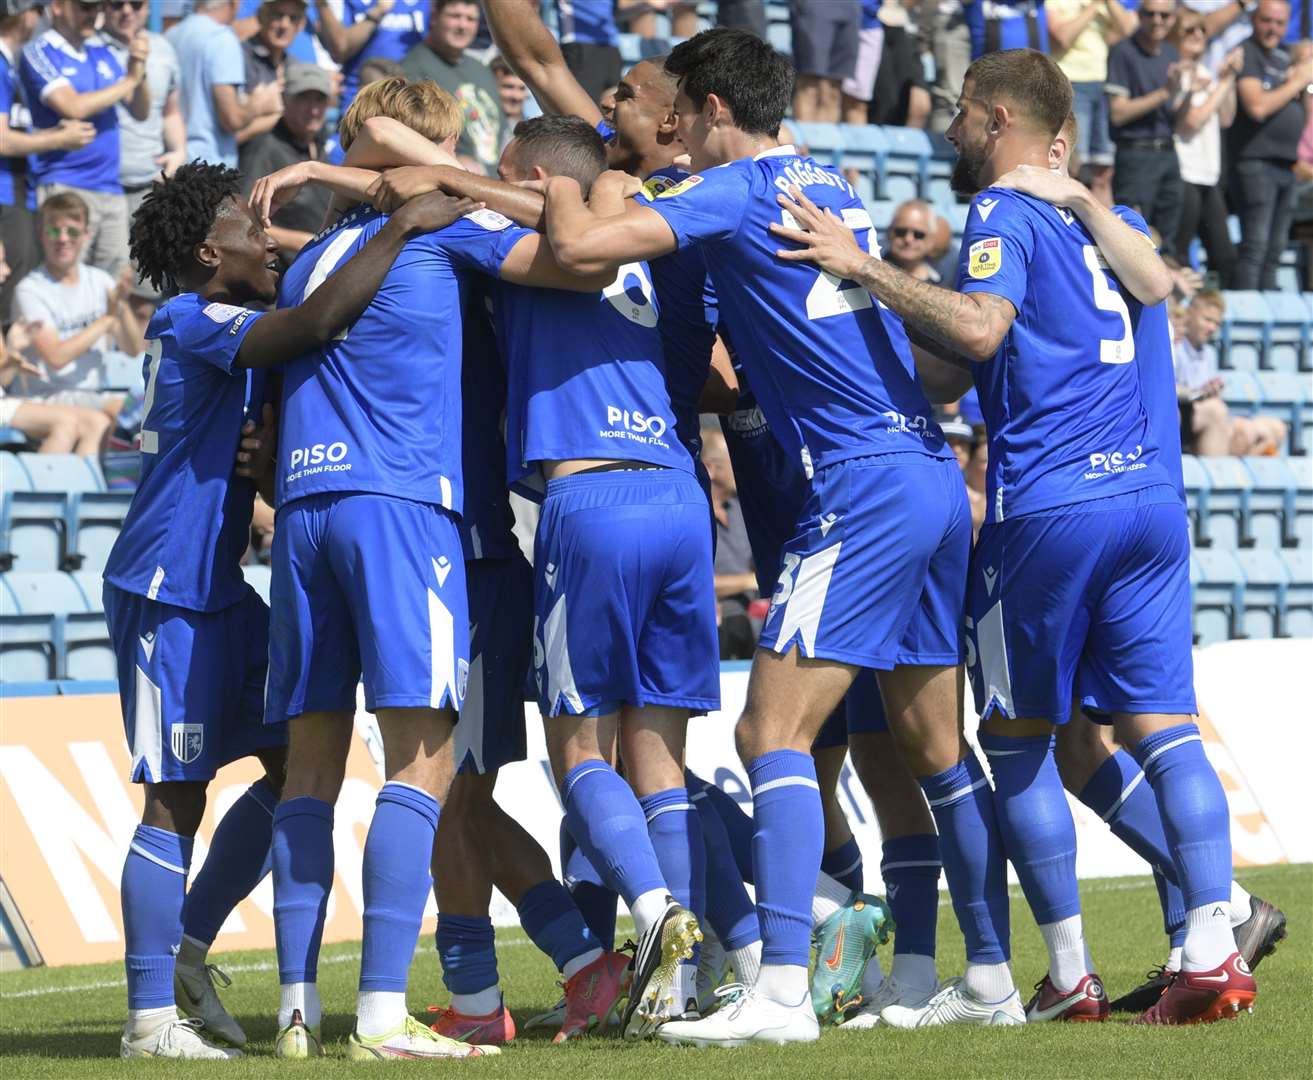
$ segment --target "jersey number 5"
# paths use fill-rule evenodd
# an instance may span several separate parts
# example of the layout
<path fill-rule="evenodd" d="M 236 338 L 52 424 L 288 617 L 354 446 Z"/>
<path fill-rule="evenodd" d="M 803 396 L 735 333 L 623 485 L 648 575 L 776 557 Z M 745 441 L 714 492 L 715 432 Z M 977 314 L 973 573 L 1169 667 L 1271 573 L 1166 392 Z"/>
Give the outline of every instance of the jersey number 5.
<path fill-rule="evenodd" d="M 1129 310 L 1123 297 L 1118 289 L 1109 283 L 1108 277 L 1100 263 L 1097 249 L 1092 245 L 1083 245 L 1084 262 L 1091 275 L 1095 308 L 1121 316 L 1124 331 L 1120 338 L 1100 338 L 1100 362 L 1107 364 L 1124 364 L 1132 362 L 1136 356 Z"/>

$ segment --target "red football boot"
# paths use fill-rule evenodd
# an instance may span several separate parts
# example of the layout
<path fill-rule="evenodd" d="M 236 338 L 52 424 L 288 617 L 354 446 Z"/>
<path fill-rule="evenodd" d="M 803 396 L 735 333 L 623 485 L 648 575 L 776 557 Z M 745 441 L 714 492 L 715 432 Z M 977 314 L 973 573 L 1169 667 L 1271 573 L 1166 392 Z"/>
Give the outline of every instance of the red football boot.
<path fill-rule="evenodd" d="M 1238 952 L 1232 954 L 1224 964 L 1210 971 L 1176 973 L 1170 985 L 1155 1004 L 1135 1022 L 1149 1024 L 1185 1024 L 1206 1023 L 1237 1017 L 1241 1010 L 1251 1012 L 1257 993 L 1256 983 L 1243 957 Z"/>
<path fill-rule="evenodd" d="M 1035 988 L 1036 992 L 1026 1006 L 1027 1023 L 1051 1021 L 1084 1022 L 1099 1022 L 1107 1019 L 1109 1014 L 1109 1002 L 1101 980 L 1096 974 L 1088 974 L 1070 991 L 1063 993 L 1055 988 L 1047 974 Z"/>

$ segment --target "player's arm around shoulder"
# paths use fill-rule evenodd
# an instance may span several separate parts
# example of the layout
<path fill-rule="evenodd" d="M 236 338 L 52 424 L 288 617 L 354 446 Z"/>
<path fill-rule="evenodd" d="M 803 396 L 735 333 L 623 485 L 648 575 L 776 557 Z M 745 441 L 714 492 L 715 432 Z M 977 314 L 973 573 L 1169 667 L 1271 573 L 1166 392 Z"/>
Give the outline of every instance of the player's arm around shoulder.
<path fill-rule="evenodd" d="M 615 270 L 626 263 L 660 256 L 675 251 L 678 245 L 674 230 L 658 212 L 631 199 L 626 199 L 621 214 L 602 215 L 585 203 L 579 183 L 572 178 L 557 176 L 547 182 L 545 211 L 548 238 L 560 266 L 574 274 L 596 274 Z"/>

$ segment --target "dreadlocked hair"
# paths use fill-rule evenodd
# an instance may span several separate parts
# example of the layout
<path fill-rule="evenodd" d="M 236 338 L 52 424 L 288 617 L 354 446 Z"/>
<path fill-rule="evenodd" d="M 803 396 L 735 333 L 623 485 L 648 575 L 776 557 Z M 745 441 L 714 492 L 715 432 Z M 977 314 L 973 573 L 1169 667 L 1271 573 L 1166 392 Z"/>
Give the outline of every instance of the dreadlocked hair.
<path fill-rule="evenodd" d="M 236 169 L 197 161 L 182 165 L 171 178 L 155 184 L 133 216 L 130 231 L 130 251 L 132 262 L 137 266 L 139 280 L 148 280 L 157 292 L 172 294 L 179 290 L 178 282 L 191 263 L 193 250 L 209 236 L 221 203 L 230 196 L 240 196 L 242 190 L 241 175 Z"/>

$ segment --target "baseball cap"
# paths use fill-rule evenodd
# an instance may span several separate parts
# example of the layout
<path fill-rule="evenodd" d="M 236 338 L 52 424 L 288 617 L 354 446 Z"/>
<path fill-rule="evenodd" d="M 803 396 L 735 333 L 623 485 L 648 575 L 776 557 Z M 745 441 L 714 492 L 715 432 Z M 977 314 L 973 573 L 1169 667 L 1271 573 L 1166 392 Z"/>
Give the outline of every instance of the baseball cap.
<path fill-rule="evenodd" d="M 0 0 L 0 18 L 6 18 L 18 15 L 38 6 L 38 0 Z"/>
<path fill-rule="evenodd" d="M 939 424 L 945 438 L 957 438 L 967 440 L 974 440 L 974 433 L 972 427 L 959 417 L 949 417 Z"/>
<path fill-rule="evenodd" d="M 292 97 L 304 92 L 315 91 L 330 97 L 332 93 L 332 80 L 327 70 L 314 64 L 302 63 L 290 63 L 286 66 L 284 85 L 284 97 Z"/>

